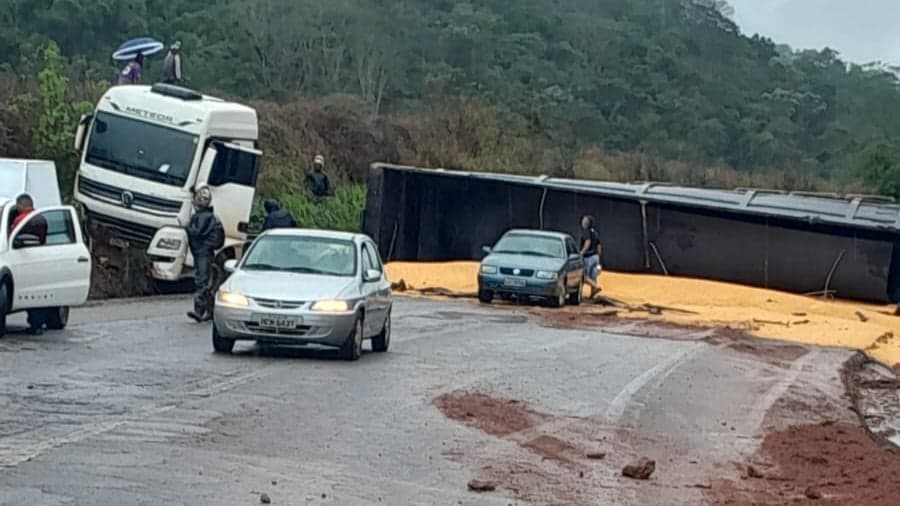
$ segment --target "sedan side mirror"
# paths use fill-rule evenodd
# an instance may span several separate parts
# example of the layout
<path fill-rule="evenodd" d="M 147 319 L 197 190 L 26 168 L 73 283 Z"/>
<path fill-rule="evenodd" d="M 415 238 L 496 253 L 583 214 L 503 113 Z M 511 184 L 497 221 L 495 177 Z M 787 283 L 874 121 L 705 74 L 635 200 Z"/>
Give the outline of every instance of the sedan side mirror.
<path fill-rule="evenodd" d="M 237 269 L 237 267 L 238 261 L 234 259 L 229 259 L 225 261 L 224 266 L 224 270 L 228 273 L 234 273 Z"/>
<path fill-rule="evenodd" d="M 26 234 L 20 234 L 14 239 L 13 246 L 14 249 L 28 248 L 40 246 L 42 243 L 39 237 L 34 235 Z"/>
<path fill-rule="evenodd" d="M 373 282 L 381 280 L 383 274 L 379 271 L 374 269 L 368 269 L 364 274 L 363 278 L 364 282 Z"/>
<path fill-rule="evenodd" d="M 488 255 L 491 254 L 492 250 L 493 249 L 489 246 L 482 246 L 482 252 Z"/>

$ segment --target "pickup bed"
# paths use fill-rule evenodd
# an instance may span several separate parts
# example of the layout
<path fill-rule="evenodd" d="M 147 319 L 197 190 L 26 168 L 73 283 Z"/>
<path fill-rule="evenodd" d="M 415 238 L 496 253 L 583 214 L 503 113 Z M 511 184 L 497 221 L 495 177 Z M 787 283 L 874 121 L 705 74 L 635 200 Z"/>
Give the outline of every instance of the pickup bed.
<path fill-rule="evenodd" d="M 49 329 L 63 329 L 67 324 L 69 307 L 83 305 L 87 300 L 90 288 L 91 258 L 82 235 L 82 228 L 75 210 L 68 206 L 45 207 L 34 211 L 13 229 L 9 229 L 17 213 L 14 200 L 0 199 L 0 338 L 6 333 L 6 317 L 10 314 L 23 311 L 39 314 Z"/>

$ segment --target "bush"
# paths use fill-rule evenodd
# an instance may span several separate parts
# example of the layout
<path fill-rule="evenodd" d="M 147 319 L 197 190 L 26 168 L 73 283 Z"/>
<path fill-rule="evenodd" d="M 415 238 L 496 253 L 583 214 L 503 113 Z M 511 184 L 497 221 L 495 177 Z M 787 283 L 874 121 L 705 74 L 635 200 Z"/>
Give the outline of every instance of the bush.
<path fill-rule="evenodd" d="M 333 196 L 323 199 L 316 199 L 306 191 L 293 192 L 287 191 L 275 196 L 283 208 L 290 210 L 300 226 L 304 228 L 329 229 L 350 232 L 361 232 L 362 214 L 365 205 L 366 191 L 364 185 L 354 184 L 343 184 L 337 186 Z M 260 222 L 264 217 L 261 198 L 257 203 L 254 215 Z"/>

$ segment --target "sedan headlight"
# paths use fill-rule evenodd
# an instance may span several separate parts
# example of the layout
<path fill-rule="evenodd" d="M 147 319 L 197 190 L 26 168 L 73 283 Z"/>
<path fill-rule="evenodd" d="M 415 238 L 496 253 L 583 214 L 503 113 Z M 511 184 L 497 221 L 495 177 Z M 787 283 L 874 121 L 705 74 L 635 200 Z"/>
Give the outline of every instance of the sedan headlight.
<path fill-rule="evenodd" d="M 498 270 L 496 266 L 485 265 L 481 265 L 481 272 L 485 274 L 497 274 Z"/>
<path fill-rule="evenodd" d="M 313 304 L 311 310 L 318 312 L 325 312 L 334 313 L 345 312 L 349 310 L 349 305 L 347 301 L 339 300 L 322 300 Z"/>
<path fill-rule="evenodd" d="M 536 277 L 540 279 L 551 280 L 555 279 L 557 278 L 557 274 L 556 272 L 548 271 L 537 271 L 536 273 Z"/>
<path fill-rule="evenodd" d="M 158 248 L 168 250 L 179 250 L 182 245 L 182 239 L 166 238 L 161 238 L 157 244 Z"/>
<path fill-rule="evenodd" d="M 249 306 L 249 301 L 246 296 L 239 293 L 226 291 L 220 291 L 217 298 L 218 302 L 229 305 L 234 306 L 245 307 Z"/>

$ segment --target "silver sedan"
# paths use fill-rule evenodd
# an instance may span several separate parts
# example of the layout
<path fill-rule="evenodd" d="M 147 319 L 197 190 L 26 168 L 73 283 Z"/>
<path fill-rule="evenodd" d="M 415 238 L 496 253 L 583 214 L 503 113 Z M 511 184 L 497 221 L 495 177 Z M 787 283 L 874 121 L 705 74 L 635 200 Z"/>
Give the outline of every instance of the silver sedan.
<path fill-rule="evenodd" d="M 365 235 L 315 230 L 285 229 L 267 232 L 256 239 L 240 263 L 230 260 L 225 267 L 232 275 L 223 283 L 216 296 L 212 342 L 216 352 L 230 353 L 236 340 L 248 340 L 283 345 L 321 345 L 339 348 L 342 358 L 355 361 L 361 356 L 363 340 L 371 340 L 374 352 L 386 352 L 390 344 L 392 299 L 390 284 L 385 275 L 383 264 L 373 241 Z"/>

